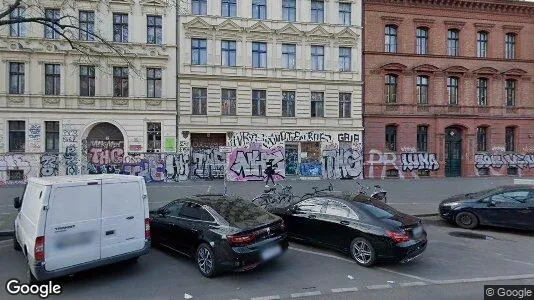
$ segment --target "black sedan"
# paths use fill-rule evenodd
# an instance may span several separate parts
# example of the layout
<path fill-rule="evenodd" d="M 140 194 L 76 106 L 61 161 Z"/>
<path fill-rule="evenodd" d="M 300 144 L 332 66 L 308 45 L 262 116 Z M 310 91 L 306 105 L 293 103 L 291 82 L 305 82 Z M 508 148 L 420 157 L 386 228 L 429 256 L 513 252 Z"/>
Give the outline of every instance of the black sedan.
<path fill-rule="evenodd" d="M 221 195 L 198 195 L 193 197 L 184 198 L 173 201 L 155 211 L 150 211 L 152 243 L 166 247 L 194 258 L 202 275 L 212 277 L 223 271 L 243 271 L 248 270 L 282 255 L 288 248 L 287 234 L 283 220 L 279 217 L 242 199 L 228 197 Z"/>
<path fill-rule="evenodd" d="M 408 262 L 420 256 L 425 251 L 427 244 L 427 235 L 420 220 L 412 216 L 404 214 L 383 203 L 362 195 L 341 195 L 333 193 L 322 193 L 312 196 L 286 208 L 276 208 L 271 211 L 283 218 L 291 238 L 330 248 L 350 254 L 358 264 L 366 267 L 371 266 L 378 260 Z"/>
<path fill-rule="evenodd" d="M 534 185 L 518 185 L 509 185 L 467 194 L 456 195 L 441 202 L 439 206 L 439 212 L 441 217 L 465 229 L 473 229 L 480 225 L 530 230 L 534 230 Z"/>

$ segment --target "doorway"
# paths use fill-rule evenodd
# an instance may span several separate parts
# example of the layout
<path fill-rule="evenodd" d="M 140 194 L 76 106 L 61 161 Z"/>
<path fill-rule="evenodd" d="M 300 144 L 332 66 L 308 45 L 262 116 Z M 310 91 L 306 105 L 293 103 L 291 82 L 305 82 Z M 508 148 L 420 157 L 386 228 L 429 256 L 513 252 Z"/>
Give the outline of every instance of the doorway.
<path fill-rule="evenodd" d="M 461 177 L 462 155 L 462 140 L 461 129 L 455 127 L 451 127 L 445 129 L 445 177 Z"/>

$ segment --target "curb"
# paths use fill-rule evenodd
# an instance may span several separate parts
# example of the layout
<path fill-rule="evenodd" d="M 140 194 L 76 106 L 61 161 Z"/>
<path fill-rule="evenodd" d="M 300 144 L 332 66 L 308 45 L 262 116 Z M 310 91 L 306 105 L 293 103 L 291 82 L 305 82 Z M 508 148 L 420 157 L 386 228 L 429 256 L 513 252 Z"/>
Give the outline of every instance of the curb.
<path fill-rule="evenodd" d="M 12 236 L 14 235 L 14 231 L 0 231 L 0 236 Z"/>
<path fill-rule="evenodd" d="M 440 214 L 436 213 L 433 213 L 429 214 L 415 214 L 412 216 L 419 217 L 428 217 L 437 216 Z"/>

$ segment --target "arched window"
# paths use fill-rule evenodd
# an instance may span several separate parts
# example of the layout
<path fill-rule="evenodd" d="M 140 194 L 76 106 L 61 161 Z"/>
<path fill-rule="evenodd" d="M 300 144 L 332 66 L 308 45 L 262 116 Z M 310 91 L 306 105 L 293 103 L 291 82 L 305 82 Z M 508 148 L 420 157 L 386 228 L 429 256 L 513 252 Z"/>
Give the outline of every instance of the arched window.
<path fill-rule="evenodd" d="M 453 56 L 458 56 L 459 54 L 459 30 L 455 29 L 449 29 L 448 32 L 448 55 Z"/>
<path fill-rule="evenodd" d="M 396 53 L 397 51 L 397 26 L 395 25 L 386 25 L 385 28 L 385 52 L 392 53 Z"/>
<path fill-rule="evenodd" d="M 397 75 L 393 74 L 387 74 L 385 77 L 385 99 L 386 103 L 396 103 L 397 89 Z"/>
<path fill-rule="evenodd" d="M 484 31 L 480 31 L 478 32 L 477 33 L 477 57 L 482 58 L 483 58 L 487 57 L 488 41 L 488 33 Z"/>
<path fill-rule="evenodd" d="M 507 33 L 505 36 L 505 58 L 508 59 L 515 59 L 515 51 L 516 35 L 512 33 Z"/>
<path fill-rule="evenodd" d="M 428 54 L 428 28 L 422 27 L 418 27 L 416 30 L 416 54 L 418 54 L 423 55 Z"/>

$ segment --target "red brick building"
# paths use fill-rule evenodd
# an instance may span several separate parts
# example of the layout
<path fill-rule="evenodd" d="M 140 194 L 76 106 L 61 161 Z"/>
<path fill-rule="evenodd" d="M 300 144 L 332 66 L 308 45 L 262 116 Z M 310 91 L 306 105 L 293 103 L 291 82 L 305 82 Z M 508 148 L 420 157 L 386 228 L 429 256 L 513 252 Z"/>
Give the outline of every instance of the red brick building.
<path fill-rule="evenodd" d="M 440 177 L 447 176 L 493 176 L 506 175 L 529 176 L 534 175 L 534 64 L 534 3 L 518 1 L 466 0 L 439 1 L 427 0 L 364 0 L 364 72 L 365 77 L 364 98 L 364 130 L 365 178 L 399 177 L 408 178 L 424 176 Z"/>

